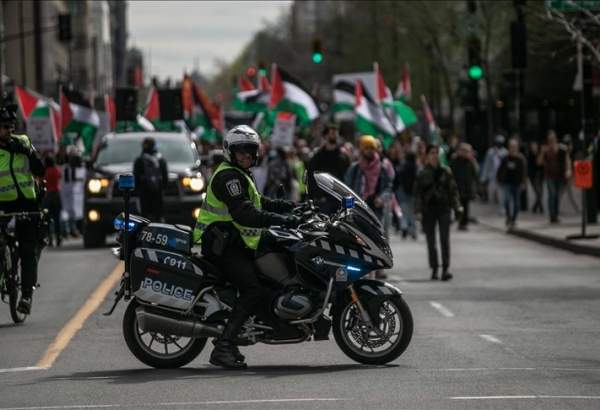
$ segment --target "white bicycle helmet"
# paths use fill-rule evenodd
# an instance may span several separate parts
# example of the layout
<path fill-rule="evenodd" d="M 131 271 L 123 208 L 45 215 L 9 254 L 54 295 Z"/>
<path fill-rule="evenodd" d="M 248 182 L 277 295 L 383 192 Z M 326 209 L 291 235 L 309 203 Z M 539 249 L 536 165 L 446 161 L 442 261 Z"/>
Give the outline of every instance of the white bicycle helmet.
<path fill-rule="evenodd" d="M 250 153 L 254 159 L 253 164 L 255 164 L 258 158 L 258 152 L 260 144 L 260 138 L 257 132 L 247 125 L 239 125 L 228 131 L 223 140 L 223 154 L 226 161 L 233 164 L 235 161 L 235 151 L 239 152 Z"/>

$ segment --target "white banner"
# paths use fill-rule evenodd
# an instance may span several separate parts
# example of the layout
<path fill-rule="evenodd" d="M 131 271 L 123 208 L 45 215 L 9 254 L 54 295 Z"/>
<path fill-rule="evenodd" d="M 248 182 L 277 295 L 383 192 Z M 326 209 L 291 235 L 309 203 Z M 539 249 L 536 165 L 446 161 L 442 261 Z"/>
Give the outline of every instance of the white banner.
<path fill-rule="evenodd" d="M 50 117 L 30 117 L 26 123 L 27 134 L 31 141 L 31 142 L 38 152 L 44 152 L 48 151 L 55 152 L 56 144 L 53 133 L 52 123 Z"/>
<path fill-rule="evenodd" d="M 295 129 L 295 125 L 296 117 L 294 114 L 286 115 L 280 115 L 284 113 L 280 113 L 277 117 L 275 123 L 271 137 L 271 143 L 273 147 L 289 147 L 293 146 Z"/>

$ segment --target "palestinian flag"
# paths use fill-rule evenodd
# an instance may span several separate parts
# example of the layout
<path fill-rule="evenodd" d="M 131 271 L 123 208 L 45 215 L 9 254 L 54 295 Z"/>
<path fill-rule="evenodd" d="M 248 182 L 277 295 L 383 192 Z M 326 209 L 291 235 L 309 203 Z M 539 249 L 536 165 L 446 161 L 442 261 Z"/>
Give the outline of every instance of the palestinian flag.
<path fill-rule="evenodd" d="M 412 89 L 410 78 L 410 74 L 408 65 L 409 64 L 405 63 L 403 69 L 401 80 L 398 85 L 396 93 L 396 98 L 402 101 L 407 101 L 411 99 Z"/>
<path fill-rule="evenodd" d="M 214 140 L 218 140 L 219 136 L 223 131 L 223 122 L 221 118 L 221 110 L 206 96 L 202 90 L 190 77 L 186 75 L 183 80 L 182 87 L 182 100 L 184 115 L 189 127 L 197 133 L 201 139 Z"/>
<path fill-rule="evenodd" d="M 400 118 L 406 127 L 410 127 L 418 122 L 417 116 L 413 109 L 402 101 L 400 100 L 395 100 L 392 105 L 394 111 Z"/>
<path fill-rule="evenodd" d="M 238 89 L 243 92 L 244 91 L 250 91 L 255 89 L 254 85 L 247 79 L 244 77 L 240 75 L 238 78 Z"/>
<path fill-rule="evenodd" d="M 254 89 L 247 91 L 242 91 L 237 93 L 232 105 L 235 110 L 247 112 L 263 112 L 268 110 L 269 97 L 269 93 L 258 89 Z"/>
<path fill-rule="evenodd" d="M 272 72 L 271 91 L 269 103 L 269 108 L 274 111 L 279 112 L 291 112 L 295 114 L 299 124 L 307 126 L 320 115 L 317 102 L 301 84 L 301 83 L 275 64 L 273 64 Z"/>
<path fill-rule="evenodd" d="M 148 96 L 146 107 L 143 113 L 143 117 L 144 117 L 150 121 L 156 121 L 160 120 L 160 111 L 159 96 L 158 91 L 156 87 L 152 87 Z"/>
<path fill-rule="evenodd" d="M 382 106 L 385 114 L 394 127 L 397 132 L 402 132 L 406 127 L 406 126 L 402 119 L 395 110 L 393 98 L 390 89 L 386 85 L 377 62 L 374 62 L 374 69 L 376 82 L 377 100 Z"/>
<path fill-rule="evenodd" d="M 339 80 L 334 84 L 334 88 L 333 97 L 334 103 L 331 108 L 331 110 L 334 115 L 338 113 L 347 112 L 354 112 L 355 96 L 355 86 L 351 82 L 343 80 Z"/>
<path fill-rule="evenodd" d="M 60 129 L 61 119 L 60 106 L 50 99 L 34 92 L 17 86 L 16 89 L 17 102 L 24 120 L 27 121 L 30 117 L 39 118 L 51 118 L 53 134 L 56 142 L 61 134 Z"/>
<path fill-rule="evenodd" d="M 116 119 L 116 105 L 114 100 L 110 95 L 106 94 L 105 95 L 104 102 L 105 106 L 105 110 L 108 115 L 109 119 L 110 129 L 111 131 L 116 129 L 117 120 Z"/>
<path fill-rule="evenodd" d="M 355 127 L 358 132 L 375 136 L 379 138 L 383 141 L 384 148 L 387 148 L 393 141 L 396 131 L 392 124 L 384 113 L 380 105 L 376 103 L 368 93 L 361 81 L 357 81 L 355 87 L 355 111 L 356 115 L 355 120 Z"/>
<path fill-rule="evenodd" d="M 421 95 L 421 100 L 426 121 L 428 125 L 429 137 L 429 142 L 432 143 L 437 142 L 437 126 L 435 121 L 431 110 L 424 95 Z"/>
<path fill-rule="evenodd" d="M 61 89 L 60 94 L 60 102 L 63 137 L 69 133 L 77 134 L 83 143 L 86 154 L 90 154 L 93 148 L 95 136 L 100 124 L 100 119 L 98 113 L 82 98 L 80 94 L 73 92 L 68 92 L 69 95 L 66 94 L 65 90 Z"/>

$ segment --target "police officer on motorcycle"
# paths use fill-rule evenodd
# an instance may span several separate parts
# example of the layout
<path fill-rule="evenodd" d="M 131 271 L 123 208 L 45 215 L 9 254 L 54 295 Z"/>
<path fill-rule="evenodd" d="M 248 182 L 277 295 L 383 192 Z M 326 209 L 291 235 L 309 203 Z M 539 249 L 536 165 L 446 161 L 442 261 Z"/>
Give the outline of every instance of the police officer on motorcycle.
<path fill-rule="evenodd" d="M 250 126 L 240 125 L 230 130 L 226 135 L 223 142 L 224 161 L 217 168 L 211 178 L 203 204 L 194 231 L 194 242 L 201 243 L 203 255 L 218 265 L 224 277 L 238 288 L 240 294 L 222 334 L 217 340 L 209 362 L 214 365 L 232 369 L 242 369 L 246 367 L 245 359 L 236 345 L 236 337 L 250 315 L 256 313 L 265 297 L 266 290 L 260 285 L 254 265 L 254 255 L 260 243 L 262 229 L 274 225 L 294 227 L 300 223 L 300 218 L 289 214 L 295 205 L 289 201 L 270 199 L 260 195 L 256 187 L 250 168 L 256 164 L 260 142 L 259 136 Z"/>
<path fill-rule="evenodd" d="M 14 134 L 16 119 L 16 105 L 0 107 L 0 211 L 7 213 L 20 212 L 34 212 L 39 211 L 34 177 L 44 177 L 44 166 L 29 138 L 25 134 L 18 135 Z M 19 255 L 21 263 L 22 281 L 22 297 L 16 309 L 23 314 L 30 314 L 31 310 L 33 290 L 37 282 L 37 270 L 39 258 L 38 237 L 39 218 L 35 217 L 17 219 L 15 231 L 19 246 Z"/>

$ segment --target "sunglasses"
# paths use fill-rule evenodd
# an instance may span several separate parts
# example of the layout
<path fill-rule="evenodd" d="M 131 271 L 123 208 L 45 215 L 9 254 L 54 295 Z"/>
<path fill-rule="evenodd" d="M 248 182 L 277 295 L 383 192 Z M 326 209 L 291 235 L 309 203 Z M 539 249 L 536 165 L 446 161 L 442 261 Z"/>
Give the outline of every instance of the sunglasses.
<path fill-rule="evenodd" d="M 4 123 L 0 123 L 0 129 L 7 129 L 9 130 L 13 128 L 13 125 L 11 124 Z"/>

